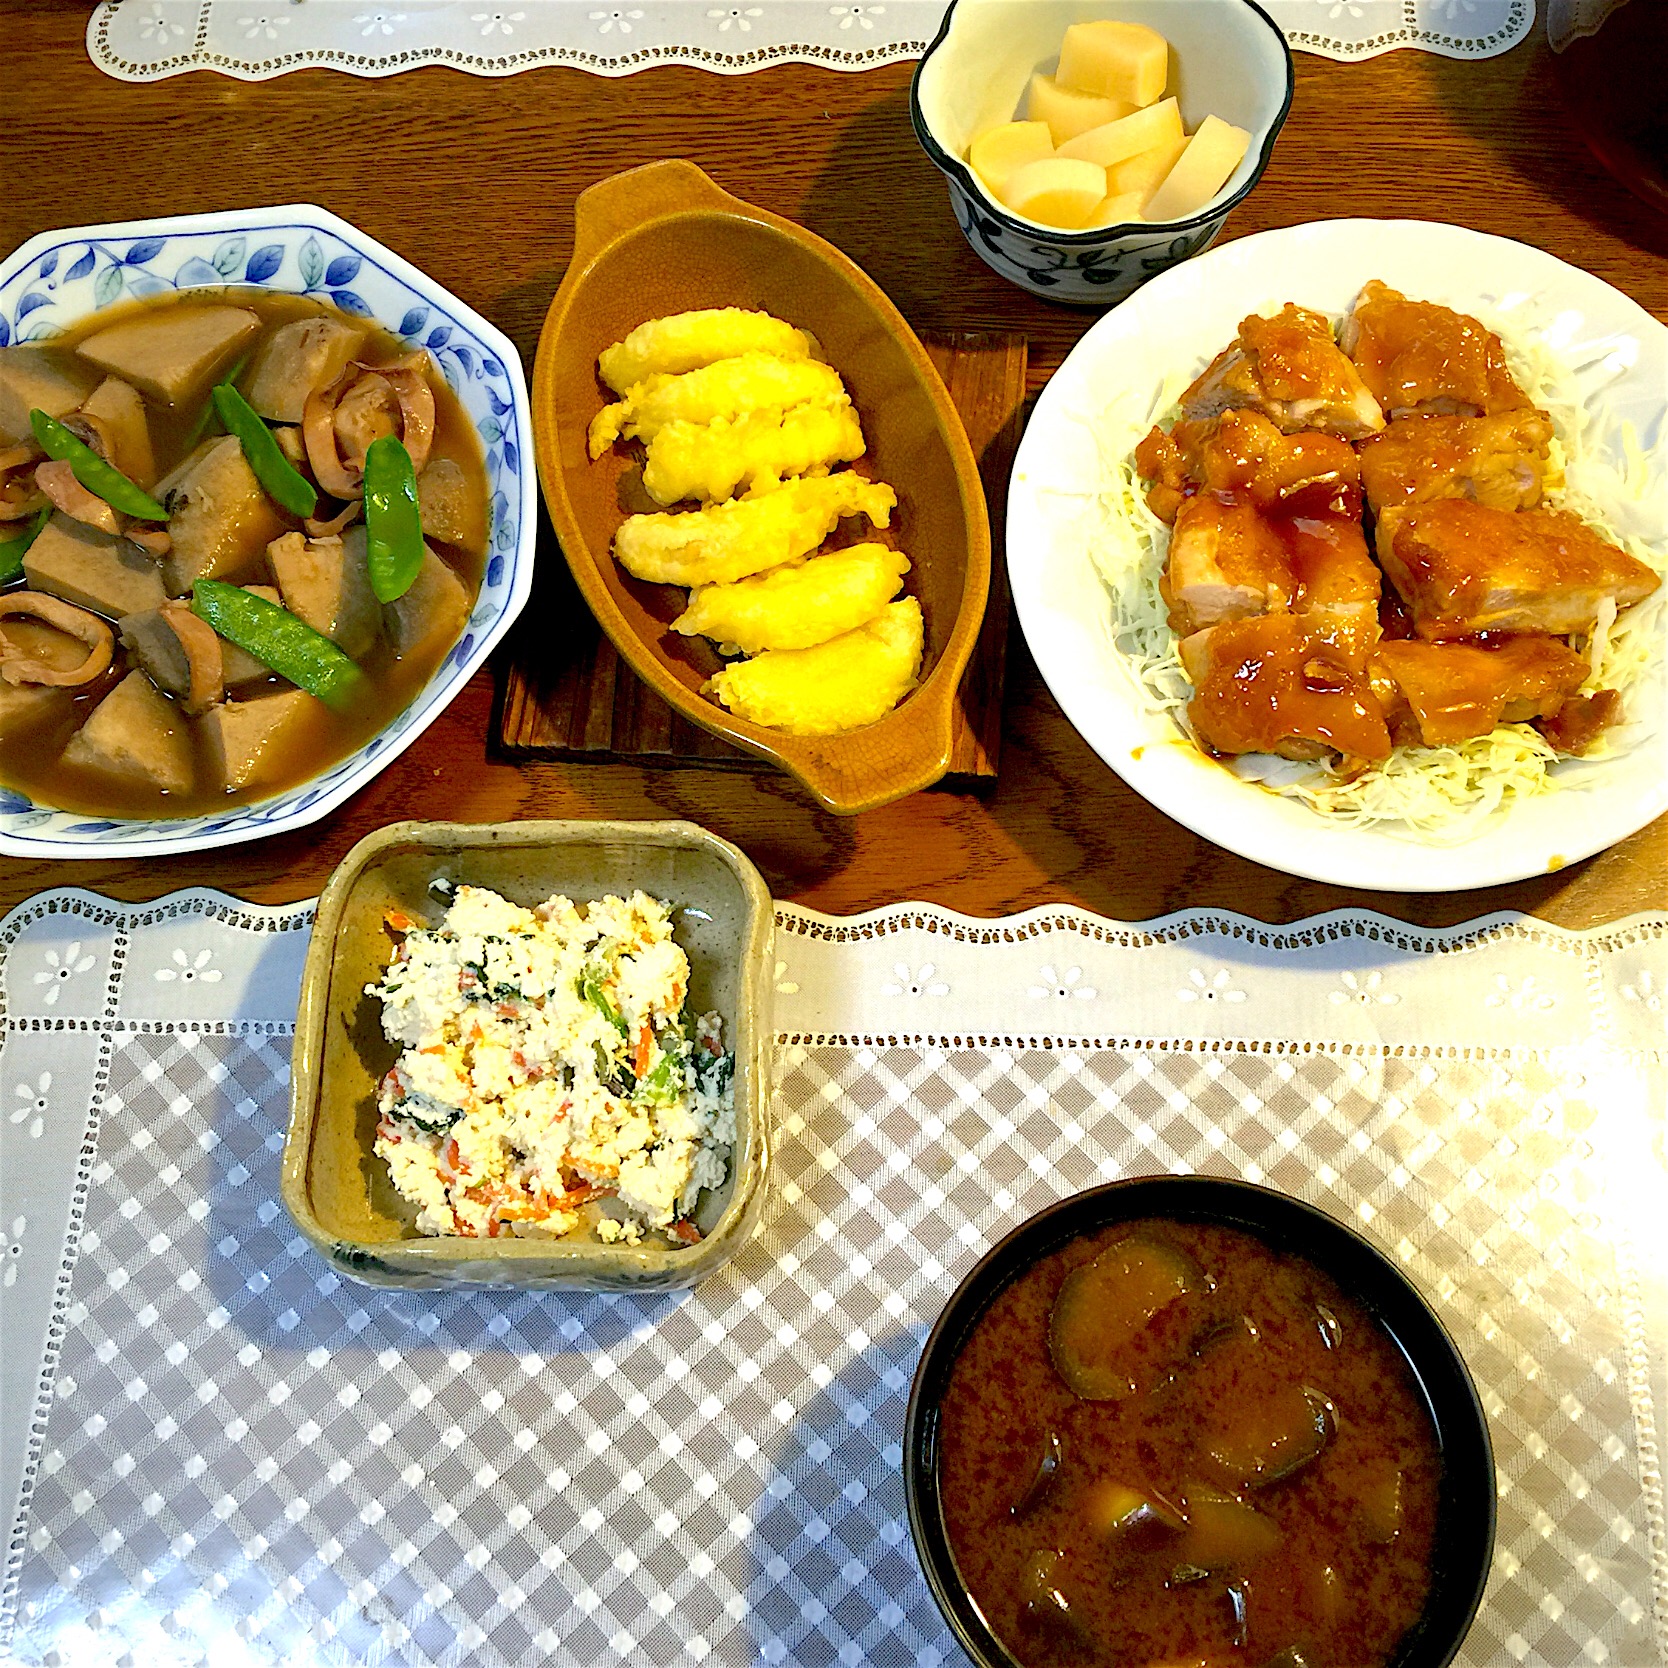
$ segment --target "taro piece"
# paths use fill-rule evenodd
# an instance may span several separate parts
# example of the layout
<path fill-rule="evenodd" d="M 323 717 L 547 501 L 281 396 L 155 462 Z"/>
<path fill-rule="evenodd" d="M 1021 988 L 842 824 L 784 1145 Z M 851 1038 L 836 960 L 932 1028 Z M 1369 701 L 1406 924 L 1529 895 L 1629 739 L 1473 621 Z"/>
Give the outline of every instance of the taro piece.
<path fill-rule="evenodd" d="M 1056 1370 L 1075 1394 L 1086 1400 L 1121 1400 L 1136 1394 L 1142 1365 L 1139 1344 L 1145 1331 L 1167 1306 L 1202 1283 L 1201 1274 L 1188 1258 L 1165 1244 L 1132 1238 L 1114 1245 L 1091 1262 L 1072 1271 L 1063 1282 L 1050 1317 L 1049 1348 Z"/>

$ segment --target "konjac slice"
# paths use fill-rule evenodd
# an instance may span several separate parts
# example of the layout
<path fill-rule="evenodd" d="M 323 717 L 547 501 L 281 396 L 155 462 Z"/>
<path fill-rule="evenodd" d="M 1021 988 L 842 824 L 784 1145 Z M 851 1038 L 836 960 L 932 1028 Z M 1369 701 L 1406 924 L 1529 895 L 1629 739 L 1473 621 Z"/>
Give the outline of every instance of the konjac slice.
<path fill-rule="evenodd" d="M 1148 1331 L 1162 1311 L 1203 1282 L 1197 1267 L 1179 1252 L 1156 1241 L 1131 1239 L 1117 1244 L 1066 1276 L 1051 1312 L 1048 1343 L 1054 1366 L 1074 1393 L 1085 1400 L 1113 1400 L 1131 1397 L 1153 1375 L 1154 1342 Z"/>

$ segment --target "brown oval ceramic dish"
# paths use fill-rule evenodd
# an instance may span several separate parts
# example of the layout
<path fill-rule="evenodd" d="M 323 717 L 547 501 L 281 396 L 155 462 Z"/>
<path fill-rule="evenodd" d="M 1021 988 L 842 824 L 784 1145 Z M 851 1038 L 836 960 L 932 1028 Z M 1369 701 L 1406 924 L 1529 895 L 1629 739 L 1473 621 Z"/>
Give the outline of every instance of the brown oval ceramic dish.
<path fill-rule="evenodd" d="M 689 162 L 672 160 L 634 169 L 593 185 L 577 199 L 574 256 L 542 327 L 534 378 L 534 432 L 540 480 L 554 525 L 579 588 L 616 647 L 639 677 L 689 720 L 790 771 L 830 810 L 849 815 L 899 798 L 937 781 L 948 767 L 959 684 L 982 620 L 989 582 L 989 525 L 976 461 L 946 389 L 909 326 L 878 286 L 838 250 L 790 221 L 731 196 Z M 639 464 L 619 448 L 592 463 L 586 449 L 587 425 L 609 397 L 596 375 L 597 355 L 648 319 L 692 309 L 732 305 L 763 310 L 812 331 L 851 392 L 869 446 L 858 470 L 896 486 L 900 500 L 889 539 L 912 558 L 907 590 L 921 602 L 926 628 L 921 685 L 881 722 L 842 735 L 798 738 L 739 719 L 698 691 L 721 663 L 710 643 L 668 631 L 685 602 L 682 589 L 635 582 L 612 559 L 612 537 L 627 513 L 657 508 L 642 491 Z"/>

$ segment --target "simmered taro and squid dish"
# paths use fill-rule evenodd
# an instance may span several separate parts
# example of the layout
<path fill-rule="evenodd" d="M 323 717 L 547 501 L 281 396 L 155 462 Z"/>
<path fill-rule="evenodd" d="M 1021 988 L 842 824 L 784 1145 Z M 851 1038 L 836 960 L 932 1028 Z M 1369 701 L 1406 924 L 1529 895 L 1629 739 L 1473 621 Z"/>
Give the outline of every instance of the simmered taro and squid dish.
<path fill-rule="evenodd" d="M 317 775 L 365 742 L 410 703 L 463 632 L 477 589 L 489 531 L 485 473 L 474 428 L 430 358 L 368 322 L 306 298 L 234 290 L 179 293 L 100 312 L 55 339 L 0 349 L 0 780 L 44 805 L 116 818 L 181 817 L 262 799 Z"/>
<path fill-rule="evenodd" d="M 1382 1668 L 1419 1617 L 1430 1588 L 1441 1471 L 1436 1435 L 1423 1399 L 1393 1339 L 1318 1269 L 1234 1228 L 1152 1219 L 1083 1236 L 1026 1271 L 995 1298 L 960 1349 L 943 1404 L 938 1474 L 945 1528 L 959 1573 L 994 1633 L 1025 1668 L 1143 1668 L 1243 1664 L 1248 1668 Z"/>
<path fill-rule="evenodd" d="M 1114 591 L 1121 644 L 1135 652 L 1147 690 L 1206 754 L 1323 812 L 1362 822 L 1397 822 L 1435 837 L 1462 835 L 1495 806 L 1554 785 L 1551 767 L 1570 757 L 1602 758 L 1631 744 L 1629 689 L 1657 668 L 1663 553 L 1605 527 L 1595 504 L 1565 470 L 1583 443 L 1546 391 L 1553 372 L 1505 343 L 1476 319 L 1370 281 L 1340 325 L 1297 305 L 1243 319 L 1237 334 L 1140 441 L 1112 493 L 1114 533 L 1098 560 Z"/>

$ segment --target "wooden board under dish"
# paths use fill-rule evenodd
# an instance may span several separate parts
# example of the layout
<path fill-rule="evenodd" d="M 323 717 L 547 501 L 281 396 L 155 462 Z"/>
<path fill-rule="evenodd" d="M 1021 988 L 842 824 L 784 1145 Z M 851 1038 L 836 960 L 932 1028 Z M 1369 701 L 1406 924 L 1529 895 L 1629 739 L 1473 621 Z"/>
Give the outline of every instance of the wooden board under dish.
<path fill-rule="evenodd" d="M 513 760 L 577 760 L 765 771 L 775 768 L 685 720 L 634 676 L 588 611 L 565 563 L 541 562 L 533 596 L 507 645 L 492 731 L 496 747 Z M 992 575 L 985 621 L 961 686 L 956 738 L 946 786 L 966 788 L 994 783 L 1000 754 L 1002 694 L 1010 608 L 1003 544 L 1008 478 L 1023 423 L 1028 345 L 1020 334 L 954 334 L 923 336 L 923 344 L 947 386 L 979 463 L 992 526 Z"/>

